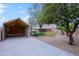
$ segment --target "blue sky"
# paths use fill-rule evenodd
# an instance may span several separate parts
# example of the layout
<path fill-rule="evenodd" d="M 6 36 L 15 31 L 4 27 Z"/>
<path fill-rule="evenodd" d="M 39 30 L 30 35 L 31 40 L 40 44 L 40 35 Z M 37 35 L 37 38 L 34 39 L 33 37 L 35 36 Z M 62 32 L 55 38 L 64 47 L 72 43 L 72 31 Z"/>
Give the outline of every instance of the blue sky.
<path fill-rule="evenodd" d="M 10 20 L 18 18 L 25 19 L 28 19 L 29 17 L 29 12 L 28 11 L 30 7 L 31 9 L 32 5 L 33 4 L 27 3 L 12 3 L 14 4 L 10 3 L 8 4 L 0 4 L 0 25 L 1 27 L 3 23 Z M 26 20 L 26 21 L 27 21 L 28 20 Z"/>

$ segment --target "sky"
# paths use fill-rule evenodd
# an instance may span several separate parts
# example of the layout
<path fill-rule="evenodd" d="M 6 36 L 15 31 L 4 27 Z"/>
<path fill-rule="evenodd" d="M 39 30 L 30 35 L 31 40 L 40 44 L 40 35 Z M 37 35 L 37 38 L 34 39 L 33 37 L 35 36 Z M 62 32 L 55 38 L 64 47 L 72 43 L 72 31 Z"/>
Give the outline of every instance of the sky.
<path fill-rule="evenodd" d="M 25 21 L 27 22 L 27 20 L 29 17 L 29 11 L 28 13 L 29 8 L 33 7 L 32 6 L 32 4 L 28 3 L 8 3 L 6 4 L 0 4 L 0 26 L 2 26 L 4 22 L 6 22 L 10 20 L 17 19 L 15 18 L 20 18 Z"/>

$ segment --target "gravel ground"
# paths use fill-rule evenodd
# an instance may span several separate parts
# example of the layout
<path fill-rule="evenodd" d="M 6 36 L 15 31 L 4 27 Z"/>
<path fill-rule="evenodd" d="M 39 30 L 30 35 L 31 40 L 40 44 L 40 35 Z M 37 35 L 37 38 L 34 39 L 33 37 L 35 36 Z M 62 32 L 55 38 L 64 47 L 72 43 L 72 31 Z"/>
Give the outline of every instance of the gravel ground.
<path fill-rule="evenodd" d="M 68 52 L 73 54 L 77 56 L 79 56 L 79 39 L 76 39 L 75 41 L 75 45 L 72 46 L 68 45 L 68 40 L 67 36 L 58 34 L 58 35 L 53 36 L 55 37 L 46 37 L 44 36 L 38 37 L 38 40 L 40 40 L 49 44 L 56 47 L 61 49 L 65 51 L 69 51 Z"/>

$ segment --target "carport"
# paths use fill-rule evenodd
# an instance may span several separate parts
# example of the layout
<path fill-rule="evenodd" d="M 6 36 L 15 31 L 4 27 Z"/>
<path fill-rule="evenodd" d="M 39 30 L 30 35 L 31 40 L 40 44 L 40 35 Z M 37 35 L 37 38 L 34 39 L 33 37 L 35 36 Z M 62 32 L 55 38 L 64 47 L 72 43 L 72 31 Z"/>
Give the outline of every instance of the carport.
<path fill-rule="evenodd" d="M 28 36 L 29 35 L 28 31 L 29 29 L 29 25 L 23 21 L 19 18 L 12 20 L 8 22 L 4 23 L 4 27 L 5 37 L 9 37 L 20 36 Z"/>

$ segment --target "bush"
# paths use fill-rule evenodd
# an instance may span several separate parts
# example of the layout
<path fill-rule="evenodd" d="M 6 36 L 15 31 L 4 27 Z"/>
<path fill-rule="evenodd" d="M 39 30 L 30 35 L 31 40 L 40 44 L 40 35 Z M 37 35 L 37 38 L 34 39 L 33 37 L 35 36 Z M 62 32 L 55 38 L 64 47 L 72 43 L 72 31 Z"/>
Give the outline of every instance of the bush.
<path fill-rule="evenodd" d="M 46 34 L 43 32 L 32 32 L 32 35 L 35 36 L 44 36 Z"/>
<path fill-rule="evenodd" d="M 32 34 L 32 36 L 37 36 L 35 37 L 42 36 L 53 36 L 57 33 L 53 32 L 39 32 L 33 31 Z"/>
<path fill-rule="evenodd" d="M 44 36 L 45 34 L 45 32 L 39 32 L 39 36 Z"/>

